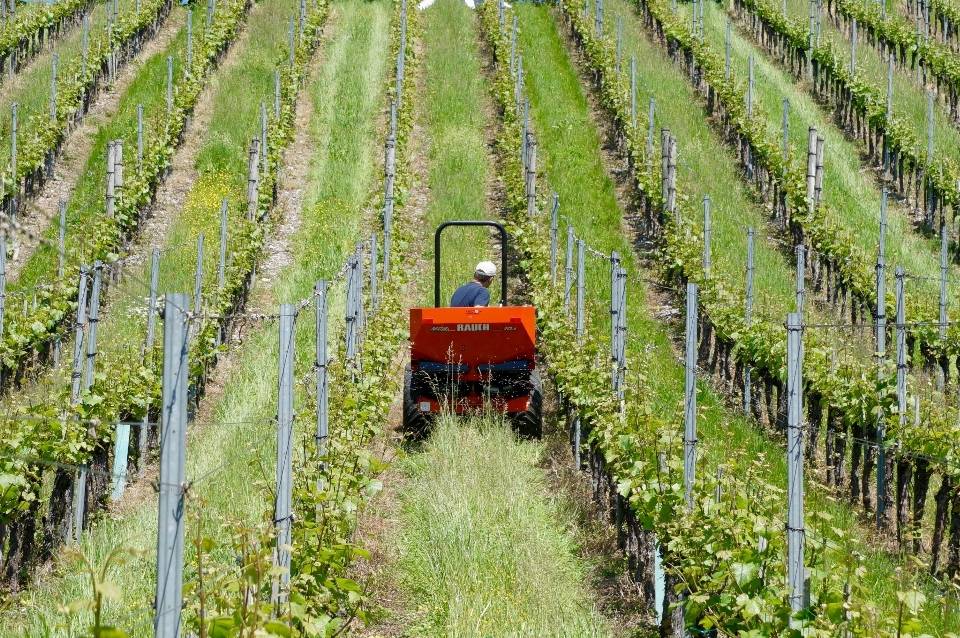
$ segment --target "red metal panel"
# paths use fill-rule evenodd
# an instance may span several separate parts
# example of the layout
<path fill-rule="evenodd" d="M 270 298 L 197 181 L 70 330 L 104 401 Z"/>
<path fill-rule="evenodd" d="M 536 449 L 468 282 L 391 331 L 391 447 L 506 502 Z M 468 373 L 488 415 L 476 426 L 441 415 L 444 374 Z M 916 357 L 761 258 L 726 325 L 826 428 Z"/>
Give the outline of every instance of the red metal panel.
<path fill-rule="evenodd" d="M 462 378 L 469 380 L 476 376 L 475 368 L 479 365 L 500 363 L 522 359 L 535 360 L 535 308 L 531 306 L 509 307 L 441 308 L 411 308 L 410 315 L 411 360 L 416 361 L 428 361 L 470 365 L 471 371 Z"/>

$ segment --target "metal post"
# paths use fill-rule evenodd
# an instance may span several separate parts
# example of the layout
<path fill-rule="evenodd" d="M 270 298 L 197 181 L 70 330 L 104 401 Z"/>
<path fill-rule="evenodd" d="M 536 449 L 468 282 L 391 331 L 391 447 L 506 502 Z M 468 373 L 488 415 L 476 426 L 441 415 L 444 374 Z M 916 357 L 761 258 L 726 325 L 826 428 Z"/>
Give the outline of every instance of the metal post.
<path fill-rule="evenodd" d="M 288 56 L 290 69 L 294 69 L 295 53 L 295 17 L 291 13 L 289 23 L 289 52 Z"/>
<path fill-rule="evenodd" d="M 85 14 L 83 22 L 82 51 L 82 66 L 81 75 L 85 75 L 87 67 L 89 31 L 89 14 Z"/>
<path fill-rule="evenodd" d="M 621 69 L 622 49 L 622 17 L 618 16 L 617 21 L 617 45 L 616 68 L 616 73 L 619 75 Z"/>
<path fill-rule="evenodd" d="M 220 246 L 218 268 L 218 289 L 222 292 L 225 282 L 225 269 L 227 248 L 228 226 L 228 198 L 224 198 L 222 202 L 221 213 Z"/>
<path fill-rule="evenodd" d="M 533 218 L 536 214 L 536 170 L 537 144 L 532 132 L 528 132 L 527 149 L 526 192 L 528 218 Z"/>
<path fill-rule="evenodd" d="M 58 278 L 61 279 L 64 277 L 65 246 L 66 216 L 66 200 L 61 199 L 59 203 L 59 212 L 58 251 Z"/>
<path fill-rule="evenodd" d="M 515 65 L 516 59 L 516 40 L 518 17 L 514 15 L 512 24 L 511 39 L 510 68 L 511 75 L 516 77 L 516 72 Z"/>
<path fill-rule="evenodd" d="M 105 214 L 108 219 L 113 219 L 115 215 L 115 144 L 112 140 L 107 143 L 107 155 L 106 160 L 107 164 L 106 171 L 106 199 Z"/>
<path fill-rule="evenodd" d="M 817 160 L 816 150 L 817 140 L 817 129 L 809 126 L 808 137 L 807 169 L 806 178 L 806 194 L 809 209 L 811 213 L 815 205 L 815 184 Z"/>
<path fill-rule="evenodd" d="M 576 321 L 576 327 L 578 343 L 582 343 L 584 331 L 584 323 L 585 283 L 585 243 L 583 239 L 577 240 L 577 298 Z"/>
<path fill-rule="evenodd" d="M 655 99 L 651 97 L 649 102 L 648 125 L 647 154 L 647 170 L 650 171 L 652 160 L 654 149 L 654 133 L 655 111 Z"/>
<path fill-rule="evenodd" d="M 123 198 L 123 142 L 121 138 L 114 141 L 114 187 L 115 203 L 119 201 L 122 206 Z"/>
<path fill-rule="evenodd" d="M 808 79 L 812 79 L 813 67 L 813 55 L 815 35 L 816 11 L 816 0 L 810 0 L 809 32 L 808 41 L 807 61 L 808 75 Z"/>
<path fill-rule="evenodd" d="M 851 52 L 850 73 L 852 77 L 856 72 L 856 55 L 857 33 L 857 21 L 855 17 L 852 20 L 851 43 Z"/>
<path fill-rule="evenodd" d="M 80 399 L 83 374 L 83 340 L 86 323 L 88 266 L 81 265 L 75 326 L 75 336 L 73 365 L 71 375 L 72 384 L 71 393 L 71 405 L 76 405 Z M 74 483 L 73 518 L 69 535 L 73 542 L 79 543 L 81 537 L 86 494 L 86 481 L 87 469 L 86 465 L 82 465 L 78 470 Z"/>
<path fill-rule="evenodd" d="M 2 339 L 4 324 L 4 319 L 6 300 L 6 253 L 7 249 L 6 230 L 0 233 L 0 339 Z M 2 368 L 0 368 L 0 382 L 2 382 Z"/>
<path fill-rule="evenodd" d="M 945 225 L 941 227 L 941 265 L 940 288 L 939 313 L 939 337 L 942 341 L 946 339 L 947 317 L 947 284 L 948 262 L 948 231 Z M 940 389 L 942 392 L 943 378 L 943 370 L 941 369 Z"/>
<path fill-rule="evenodd" d="M 11 132 L 11 176 L 14 186 L 14 201 L 13 215 L 15 218 L 16 212 L 16 199 L 20 193 L 18 173 L 17 151 L 18 115 L 18 103 L 14 102 L 11 107 L 12 111 Z"/>
<path fill-rule="evenodd" d="M 573 226 L 568 226 L 567 231 L 566 253 L 565 272 L 564 302 L 565 314 L 569 317 L 570 309 L 570 299 L 573 282 L 574 271 L 573 268 L 573 253 L 575 238 Z"/>
<path fill-rule="evenodd" d="M 692 509 L 694 505 L 693 496 L 693 489 L 695 482 L 697 431 L 696 371 L 698 331 L 698 287 L 696 283 L 688 282 L 686 293 L 686 339 L 685 362 L 685 422 L 684 445 L 684 472 L 685 500 L 688 507 Z"/>
<path fill-rule="evenodd" d="M 142 169 L 143 153 L 143 103 L 138 104 L 137 142 L 138 170 Z"/>
<path fill-rule="evenodd" d="M 876 317 L 875 348 L 877 355 L 877 375 L 878 381 L 882 381 L 885 375 L 884 366 L 886 344 L 886 306 L 885 283 L 885 240 L 887 208 L 887 191 L 885 187 L 882 192 L 877 262 L 876 267 Z M 877 414 L 876 437 L 878 445 L 877 478 L 877 526 L 882 528 L 886 507 L 886 501 L 884 487 L 886 480 L 885 416 L 882 410 Z"/>
<path fill-rule="evenodd" d="M 802 316 L 804 307 L 805 287 L 805 247 L 800 243 L 796 248 L 796 313 Z"/>
<path fill-rule="evenodd" d="M 788 431 L 787 452 L 788 474 L 788 515 L 787 524 L 788 558 L 788 585 L 791 608 L 794 613 L 800 611 L 804 605 L 805 578 L 804 541 L 804 521 L 803 510 L 804 506 L 802 404 L 802 320 L 799 313 L 790 313 L 787 318 L 787 403 Z"/>
<path fill-rule="evenodd" d="M 625 409 L 624 401 L 625 391 L 625 380 L 626 360 L 625 356 L 626 336 L 626 282 L 627 274 L 624 268 L 618 267 L 616 273 L 618 285 L 617 299 L 619 303 L 617 314 L 617 331 L 615 359 L 616 365 L 616 385 L 617 397 L 620 402 L 621 414 Z M 615 262 L 619 264 L 620 260 L 616 258 Z"/>
<path fill-rule="evenodd" d="M 637 125 L 636 112 L 636 61 L 635 56 L 631 56 L 631 68 L 630 85 L 632 126 L 635 129 Z"/>
<path fill-rule="evenodd" d="M 275 115 L 275 119 L 279 120 L 280 116 L 280 95 L 281 91 L 280 80 L 280 70 L 276 68 L 274 76 L 274 99 Z"/>
<path fill-rule="evenodd" d="M 178 638 L 180 634 L 180 618 L 183 596 L 182 591 L 184 535 L 185 462 L 189 366 L 188 359 L 188 319 L 189 295 L 181 293 L 167 293 L 165 306 L 160 453 L 158 540 L 157 545 L 157 584 L 154 625 L 156 638 Z"/>
<path fill-rule="evenodd" d="M 84 390 L 88 391 L 94 383 L 95 361 L 97 353 L 97 336 L 98 330 L 100 297 L 102 278 L 103 262 L 98 260 L 94 264 L 94 278 L 89 306 L 87 328 L 87 341 L 86 364 L 84 383 Z"/>
<path fill-rule="evenodd" d="M 389 281 L 392 226 L 392 216 L 394 204 L 394 191 L 396 152 L 396 146 L 395 135 L 392 133 L 387 136 L 385 147 L 385 194 L 383 218 L 384 236 L 384 250 L 383 263 L 384 281 Z"/>
<path fill-rule="evenodd" d="M 551 213 L 551 273 L 552 285 L 556 286 L 557 278 L 557 263 L 558 241 L 558 222 L 559 200 L 558 194 L 553 192 L 553 203 Z"/>
<path fill-rule="evenodd" d="M 905 312 L 905 270 L 903 266 L 897 266 L 895 270 L 896 284 L 896 378 L 897 402 L 901 431 L 906 427 L 908 416 L 908 410 L 906 392 L 907 370 L 907 358 Z M 887 518 L 893 518 L 893 502 L 891 501 L 886 509 Z M 885 496 L 889 496 L 886 492 L 891 490 L 885 490 Z"/>
<path fill-rule="evenodd" d="M 522 133 L 521 135 L 521 162 L 524 167 L 528 167 L 528 161 L 527 157 L 528 149 L 529 112 L 529 100 L 524 98 L 523 103 Z"/>
<path fill-rule="evenodd" d="M 725 54 L 725 79 L 729 80 L 730 76 L 731 46 L 731 21 L 728 19 L 726 27 Z"/>
<path fill-rule="evenodd" d="M 56 85 L 57 81 L 58 53 L 54 53 L 52 59 L 51 93 L 50 96 L 50 119 L 51 123 L 55 123 L 57 119 L 56 97 L 57 97 Z"/>
<path fill-rule="evenodd" d="M 352 363 L 356 357 L 357 351 L 357 340 L 359 325 L 358 315 L 356 311 L 357 299 L 357 289 L 356 282 L 359 276 L 359 266 L 358 259 L 356 254 L 352 254 L 348 260 L 347 278 L 346 323 L 346 359 Z"/>
<path fill-rule="evenodd" d="M 704 195 L 703 200 L 704 232 L 704 251 L 703 258 L 704 278 L 709 280 L 711 268 L 711 236 L 710 213 L 710 195 Z"/>
<path fill-rule="evenodd" d="M 377 233 L 373 232 L 370 239 L 371 247 L 370 251 L 369 282 L 369 291 L 370 313 L 372 316 L 375 312 L 377 307 L 377 294 L 378 248 L 378 240 Z"/>
<path fill-rule="evenodd" d="M 173 57 L 168 55 L 167 62 L 167 111 L 168 115 L 172 112 L 173 102 Z"/>
<path fill-rule="evenodd" d="M 197 246 L 197 254 L 195 272 L 195 287 L 193 299 L 193 311 L 195 315 L 199 314 L 202 310 L 202 300 L 201 296 L 202 292 L 203 262 L 205 235 L 202 233 L 198 235 Z"/>
<path fill-rule="evenodd" d="M 186 66 L 185 73 L 188 77 L 192 75 L 192 56 L 193 46 L 192 39 L 193 41 L 192 30 L 193 32 L 192 23 L 192 9 L 189 9 L 187 15 L 187 45 Z"/>
<path fill-rule="evenodd" d="M 267 130 L 267 114 L 265 102 L 261 102 L 261 150 L 260 154 L 262 159 L 262 166 L 261 171 L 263 175 L 267 175 L 268 171 L 269 150 Z"/>
<path fill-rule="evenodd" d="M 259 162 L 258 158 L 259 146 L 259 138 L 253 137 L 251 144 L 248 168 L 249 172 L 247 195 L 247 215 L 248 221 L 254 221 L 259 203 Z"/>
<path fill-rule="evenodd" d="M 753 285 L 754 275 L 754 246 L 755 232 L 752 226 L 747 230 L 747 256 L 746 279 L 745 323 L 748 330 L 752 324 L 752 313 L 754 297 Z M 752 389 L 751 384 L 751 368 L 749 362 L 745 362 L 744 367 L 744 390 L 743 394 L 744 410 L 745 415 L 749 417 L 751 413 L 751 393 Z"/>
<path fill-rule="evenodd" d="M 291 531 L 293 512 L 293 503 L 292 494 L 293 488 L 292 467 L 293 445 L 293 395 L 294 381 L 293 376 L 295 347 L 294 334 L 296 307 L 292 304 L 282 304 L 280 311 L 279 391 L 278 410 L 276 485 L 276 496 L 274 522 L 277 531 L 275 565 L 281 569 L 280 582 L 281 591 L 277 591 L 274 600 L 278 603 L 285 603 L 287 596 L 286 590 L 289 586 L 291 557 L 289 548 L 292 542 Z"/>
<path fill-rule="evenodd" d="M 619 332 L 618 328 L 619 324 L 619 314 L 621 307 L 619 296 L 620 292 L 618 277 L 620 266 L 620 256 L 616 251 L 612 251 L 610 256 L 611 276 L 611 300 L 610 305 L 611 327 L 610 339 L 611 345 L 611 385 L 613 390 L 619 392 L 618 377 L 619 362 L 617 354 L 619 349 L 618 344 Z"/>
<path fill-rule="evenodd" d="M 789 159 L 789 99 L 783 99 L 782 137 L 782 147 L 783 175 L 785 176 L 787 172 L 787 167 Z"/>
<path fill-rule="evenodd" d="M 323 458 L 325 451 L 325 444 L 329 433 L 328 424 L 328 391 L 327 374 L 328 370 L 327 337 L 327 297 L 328 281 L 320 280 L 315 283 L 315 320 L 316 342 L 316 359 L 317 375 L 316 382 L 317 404 L 317 418 L 316 441 L 318 457 Z"/>
<path fill-rule="evenodd" d="M 159 248 L 154 248 L 152 257 L 150 287 L 147 311 L 147 335 L 144 349 L 146 353 L 151 352 L 154 346 L 154 341 L 156 318 L 156 307 L 158 292 L 159 264 L 160 254 Z M 149 421 L 149 405 L 140 427 L 139 438 L 139 453 L 138 474 L 142 476 L 145 470 Z"/>

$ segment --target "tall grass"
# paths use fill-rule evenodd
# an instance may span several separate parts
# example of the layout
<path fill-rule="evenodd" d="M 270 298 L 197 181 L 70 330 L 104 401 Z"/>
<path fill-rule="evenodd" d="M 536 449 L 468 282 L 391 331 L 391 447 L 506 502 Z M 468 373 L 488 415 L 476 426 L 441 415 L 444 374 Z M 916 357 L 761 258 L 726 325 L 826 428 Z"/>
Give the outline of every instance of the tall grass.
<path fill-rule="evenodd" d="M 520 40 L 525 51 L 537 52 L 524 60 L 532 113 L 540 145 L 548 164 L 549 176 L 566 202 L 573 198 L 576 204 L 565 207 L 566 213 L 591 245 L 615 248 L 632 260 L 633 251 L 621 228 L 622 212 L 614 200 L 613 183 L 600 161 L 601 141 L 590 115 L 588 103 L 550 10 L 523 4 L 516 8 L 522 27 Z M 706 125 L 699 98 L 695 98 L 684 75 L 659 50 L 651 45 L 624 9 L 624 58 L 637 57 L 638 77 L 643 76 L 646 90 L 653 93 L 665 123 L 678 136 L 680 152 L 699 183 L 730 170 L 731 156 Z M 660 299 L 648 300 L 641 278 L 648 276 L 635 260 L 628 267 L 628 368 L 640 375 L 655 410 L 666 418 L 682 424 L 684 370 L 676 358 L 670 329 L 656 319 L 654 312 L 663 312 Z M 723 399 L 708 383 L 701 382 L 698 389 L 698 472 L 711 473 L 732 454 L 741 453 L 764 464 L 769 482 L 786 486 L 786 459 L 782 446 L 759 431 L 754 423 L 725 407 Z M 870 528 L 860 524 L 857 512 L 820 490 L 808 489 L 806 504 L 810 517 L 822 515 L 832 517 L 830 525 L 850 531 L 867 572 L 866 580 L 878 603 L 889 613 L 897 613 L 896 580 L 897 560 L 864 541 L 871 536 Z M 592 275 L 591 298 L 609 299 L 609 276 L 604 269 Z M 933 604 L 926 609 L 928 627 L 944 627 L 949 613 Z M 599 312 L 591 316 L 595 330 L 608 330 L 607 319 Z M 724 216 L 743 212 L 720 209 L 713 218 L 717 224 Z M 737 181 L 719 181 L 721 188 L 736 190 Z M 682 181 L 687 169 L 678 167 L 678 178 Z M 625 6 L 608 0 L 607 8 Z M 715 251 L 735 249 L 735 244 L 724 250 L 715 244 Z M 701 133 L 677 134 L 685 130 Z M 836 563 L 836 553 L 829 560 Z"/>
<path fill-rule="evenodd" d="M 508 425 L 499 419 L 475 417 L 468 421 L 447 416 L 439 418 L 424 451 L 405 457 L 398 466 L 405 479 L 399 488 L 401 529 L 398 540 L 400 581 L 417 603 L 420 619 L 410 631 L 417 636 L 562 637 L 611 636 L 582 586 L 586 573 L 574 557 L 572 541 L 558 521 L 571 520 L 572 514 L 546 496 L 545 476 L 538 466 L 542 444 L 518 441 Z"/>
<path fill-rule="evenodd" d="M 348 0 L 335 4 L 335 35 L 322 46 L 323 67 L 316 81 L 306 87 L 302 99 L 312 99 L 316 110 L 309 124 L 313 149 L 303 210 L 303 223 L 293 239 L 293 247 L 308 247 L 256 299 L 272 303 L 274 298 L 286 301 L 308 295 L 314 279 L 333 276 L 359 236 L 359 213 L 366 204 L 374 175 L 380 137 L 376 132 L 376 116 L 380 112 L 388 54 L 390 3 L 382 1 Z M 209 523 L 205 534 L 221 537 L 220 523 L 227 520 L 257 521 L 269 507 L 266 485 L 273 485 L 274 429 L 268 421 L 276 414 L 278 339 L 275 323 L 248 324 L 222 393 L 207 410 L 217 424 L 194 425 L 188 434 L 187 477 L 200 480 L 194 485 L 193 496 L 206 500 L 204 518 Z M 150 492 L 138 496 L 139 503 L 122 507 L 120 515 L 99 520 L 86 534 L 82 550 L 98 564 L 118 544 L 146 549 L 143 556 L 113 573 L 113 579 L 125 593 L 122 603 L 111 605 L 108 618 L 124 620 L 121 626 L 137 637 L 152 636 L 149 610 L 155 579 L 156 497 Z M 22 612 L 4 620 L 0 636 L 39 635 L 43 621 L 58 618 L 56 605 L 90 596 L 87 582 L 72 563 L 58 564 L 57 576 L 26 596 Z M 297 352 L 312 352 L 313 334 L 304 320 L 297 334 Z M 240 100 L 246 85 L 222 86 L 225 108 Z M 342 295 L 331 302 L 330 317 L 343 317 Z M 277 22 L 252 19 L 250 28 L 277 26 Z M 273 35 L 283 43 L 284 29 Z M 249 53 L 241 52 L 241 65 Z"/>
<path fill-rule="evenodd" d="M 429 239 L 438 225 L 446 220 L 475 220 L 491 218 L 488 196 L 493 186 L 484 143 L 487 83 L 481 69 L 471 13 L 463 3 L 441 0 L 424 13 L 425 67 L 426 82 L 425 119 L 429 129 L 429 186 L 431 199 L 426 215 L 424 232 Z M 493 260 L 500 269 L 499 251 L 492 250 L 486 228 L 448 228 L 444 233 L 441 248 L 441 305 L 447 305 L 456 287 L 472 278 L 476 264 L 483 260 Z M 491 287 L 490 305 L 499 304 L 501 273 Z M 422 285 L 422 303 L 433 305 L 433 286 Z M 434 258 L 433 242 L 428 240 L 427 262 Z"/>

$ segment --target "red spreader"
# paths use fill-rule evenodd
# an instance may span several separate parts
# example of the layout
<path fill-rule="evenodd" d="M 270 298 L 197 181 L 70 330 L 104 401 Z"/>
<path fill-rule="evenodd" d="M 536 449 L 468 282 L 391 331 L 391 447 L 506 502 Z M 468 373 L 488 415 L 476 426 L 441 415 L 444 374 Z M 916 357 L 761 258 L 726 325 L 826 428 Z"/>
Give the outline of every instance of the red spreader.
<path fill-rule="evenodd" d="M 482 221 L 455 221 L 444 223 L 438 228 L 435 239 L 435 308 L 411 308 L 410 313 L 411 360 L 406 372 L 404 390 L 404 426 L 413 433 L 423 433 L 434 415 L 444 409 L 461 414 L 488 408 L 509 415 L 522 436 L 540 437 L 542 429 L 542 384 L 536 365 L 536 312 L 534 306 L 514 306 L 455 308 L 439 308 L 439 281 L 440 234 L 446 226 L 494 226 L 500 231 L 502 251 L 506 254 L 506 231 L 499 223 Z M 501 301 L 506 301 L 506 262 L 501 269 L 502 286 Z"/>

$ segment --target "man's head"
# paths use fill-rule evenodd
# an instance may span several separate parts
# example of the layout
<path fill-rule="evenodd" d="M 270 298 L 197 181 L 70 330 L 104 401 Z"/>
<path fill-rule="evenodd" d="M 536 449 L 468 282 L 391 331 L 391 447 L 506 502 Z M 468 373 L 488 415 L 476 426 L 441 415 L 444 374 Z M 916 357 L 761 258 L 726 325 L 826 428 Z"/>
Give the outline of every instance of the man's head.
<path fill-rule="evenodd" d="M 474 280 L 486 288 L 488 289 L 497 273 L 496 266 L 491 262 L 485 261 L 478 264 L 475 269 Z"/>

